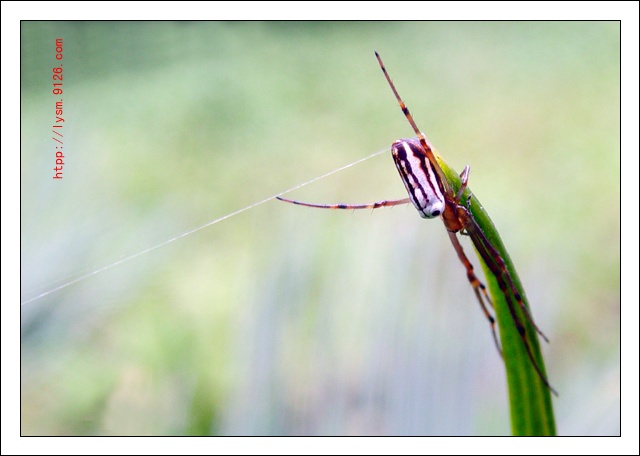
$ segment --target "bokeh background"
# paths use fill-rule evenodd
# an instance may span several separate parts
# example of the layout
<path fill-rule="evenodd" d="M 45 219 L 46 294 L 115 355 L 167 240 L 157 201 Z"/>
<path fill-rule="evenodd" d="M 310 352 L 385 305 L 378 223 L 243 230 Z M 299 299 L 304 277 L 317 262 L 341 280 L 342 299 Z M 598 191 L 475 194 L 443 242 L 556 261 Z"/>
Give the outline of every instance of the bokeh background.
<path fill-rule="evenodd" d="M 440 221 L 423 221 L 411 206 L 352 212 L 314 210 L 271 201 L 31 302 L 33 297 L 208 222 L 390 146 L 395 139 L 412 135 L 377 65 L 372 50 L 377 49 L 419 125 L 452 167 L 471 165 L 470 186 L 493 218 L 519 271 L 538 323 L 552 341 L 543 348 L 551 381 L 561 394 L 553 401 L 560 435 L 616 435 L 620 430 L 620 28 L 617 22 L 392 22 L 284 23 L 22 22 L 21 33 L 21 301 L 21 375 L 22 435 L 501 435 L 510 433 L 505 374 L 487 325 Z M 312 202 L 365 202 L 404 197 L 404 190 L 388 152 L 286 195 Z M 55 143 L 51 140 L 55 103 L 51 78 L 57 37 L 63 38 L 64 179 L 53 181 Z"/>

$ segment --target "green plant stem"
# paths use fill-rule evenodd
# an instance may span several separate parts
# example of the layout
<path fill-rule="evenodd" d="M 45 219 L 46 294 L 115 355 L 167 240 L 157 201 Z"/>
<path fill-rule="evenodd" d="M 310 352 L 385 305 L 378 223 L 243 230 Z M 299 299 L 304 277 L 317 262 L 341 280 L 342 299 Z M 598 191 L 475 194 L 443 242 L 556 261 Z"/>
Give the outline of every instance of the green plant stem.
<path fill-rule="evenodd" d="M 513 435 L 525 436 L 544 436 L 555 435 L 555 424 L 550 391 L 540 378 L 527 354 L 526 350 L 509 311 L 508 305 L 495 277 L 480 256 L 478 255 L 485 273 L 486 281 L 492 298 L 497 320 L 505 365 L 508 385 L 511 421 Z M 486 236 L 501 256 L 512 279 L 526 306 L 530 309 L 526 295 L 514 266 L 492 221 L 476 197 L 467 189 L 461 201 L 466 201 L 467 196 L 471 194 L 470 210 L 474 218 Z M 527 337 L 534 357 L 541 371 L 548 378 L 535 329 L 526 317 L 521 309 L 517 308 L 518 317 L 525 327 Z M 461 184 L 460 177 L 436 153 L 435 155 L 453 191 L 457 192 Z"/>

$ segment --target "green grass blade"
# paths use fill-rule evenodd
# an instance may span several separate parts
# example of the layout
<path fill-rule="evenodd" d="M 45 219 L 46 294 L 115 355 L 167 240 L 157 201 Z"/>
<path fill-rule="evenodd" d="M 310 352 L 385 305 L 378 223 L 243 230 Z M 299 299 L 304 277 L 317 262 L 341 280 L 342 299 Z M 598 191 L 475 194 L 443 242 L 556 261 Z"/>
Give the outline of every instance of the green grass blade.
<path fill-rule="evenodd" d="M 485 273 L 486 282 L 492 297 L 498 324 L 508 383 L 511 422 L 513 435 L 555 435 L 555 424 L 550 391 L 540 379 L 528 356 L 524 345 L 513 321 L 505 299 L 495 278 L 480 256 L 478 255 Z M 485 235 L 502 257 L 517 289 L 526 305 L 530 308 L 523 288 L 514 266 L 494 225 L 477 198 L 467 188 L 464 198 L 471 194 L 470 210 Z M 524 324 L 528 340 L 537 363 L 541 370 L 548 378 L 535 329 L 523 314 L 519 307 L 516 311 L 520 319 Z M 436 154 L 437 159 L 447 179 L 456 193 L 461 185 L 459 176 Z"/>

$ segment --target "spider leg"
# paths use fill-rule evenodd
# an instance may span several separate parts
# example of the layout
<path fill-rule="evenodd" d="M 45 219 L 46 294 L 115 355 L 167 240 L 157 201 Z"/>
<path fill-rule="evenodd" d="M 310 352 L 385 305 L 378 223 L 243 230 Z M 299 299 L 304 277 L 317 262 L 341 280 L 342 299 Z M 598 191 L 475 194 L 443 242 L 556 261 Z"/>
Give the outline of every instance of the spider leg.
<path fill-rule="evenodd" d="M 541 381 L 547 386 L 552 393 L 557 396 L 558 394 L 555 389 L 551 386 L 546 376 L 542 371 L 535 358 L 530 344 L 524 324 L 516 312 L 516 306 L 521 308 L 526 318 L 538 334 L 548 343 L 547 338 L 537 326 L 534 321 L 514 283 L 500 255 L 491 244 L 473 218 L 468 210 L 464 208 L 467 215 L 465 223 L 466 230 L 470 233 L 474 245 L 484 261 L 491 271 L 495 278 L 502 293 L 505 297 L 508 309 L 514 323 L 526 350 L 528 356 Z"/>
<path fill-rule="evenodd" d="M 428 143 L 424 134 L 420 130 L 414 120 L 409 110 L 397 91 L 379 55 L 376 50 L 375 55 L 387 81 L 401 109 L 421 144 L 427 158 L 431 163 L 436 171 L 440 181 L 444 188 L 444 193 L 451 193 L 448 182 L 445 177 L 443 172 L 437 162 L 431 147 Z"/>
<path fill-rule="evenodd" d="M 458 204 L 467 186 L 470 168 L 467 164 L 460 175 L 461 181 L 461 186 L 456 196 L 455 201 L 462 210 L 462 217 L 460 217 L 463 227 L 461 234 L 470 236 L 478 249 L 484 252 L 483 258 L 488 265 L 494 265 L 494 269 L 500 272 L 497 275 L 505 276 L 508 280 L 504 283 L 505 289 L 500 288 L 505 293 L 508 286 L 518 304 L 524 312 L 527 318 L 541 337 L 548 343 L 548 339 L 535 323 L 528 309 L 524 303 L 511 277 L 501 256 L 486 237 L 484 233 L 475 220 L 469 209 L 470 205 L 471 193 L 466 200 L 466 206 Z M 480 241 L 482 245 L 482 249 L 477 246 Z"/>
<path fill-rule="evenodd" d="M 467 164 L 460 175 L 461 181 L 461 185 L 455 198 L 456 203 L 458 203 L 464 192 L 467 187 L 470 168 Z M 469 195 L 469 199 L 470 197 L 472 195 Z M 468 205 L 468 200 L 467 202 L 467 207 Z"/>
<path fill-rule="evenodd" d="M 484 284 L 475 275 L 473 266 L 464 252 L 462 247 L 457 238 L 455 233 L 451 232 L 448 232 L 451 241 L 457 253 L 460 260 L 466 268 L 467 273 L 467 277 L 481 306 L 482 310 L 490 324 L 493 337 L 496 347 L 502 357 L 502 351 L 497 336 L 495 325 L 495 319 L 491 314 L 484 302 L 487 301 L 492 308 L 493 304 L 488 295 Z"/>
<path fill-rule="evenodd" d="M 382 207 L 393 206 L 407 204 L 411 202 L 409 198 L 407 198 L 396 200 L 384 200 L 373 203 L 359 204 L 320 204 L 308 203 L 276 196 L 278 200 L 294 204 L 308 207 L 328 209 L 348 209 L 352 210 L 359 209 L 376 209 Z"/>
<path fill-rule="evenodd" d="M 502 277 L 498 275 L 496 275 L 497 282 L 504 295 L 506 298 L 508 308 L 513 321 L 520 336 L 528 356 L 532 364 L 540 379 L 543 383 L 554 395 L 558 396 L 557 392 L 550 384 L 546 376 L 542 371 L 535 358 L 530 344 L 527 338 L 526 330 L 515 311 L 515 305 L 511 293 L 507 292 L 507 286 Z M 532 321 L 530 322 L 539 333 L 538 329 Z"/>
<path fill-rule="evenodd" d="M 526 317 L 540 336 L 548 343 L 550 341 L 543 332 L 539 329 L 516 287 L 511 277 L 501 256 L 486 237 L 484 233 L 477 223 L 468 209 L 462 207 L 466 214 L 464 226 L 466 230 L 471 236 L 474 244 L 481 254 L 483 258 L 496 277 L 503 277 L 502 283 L 505 289 L 501 289 L 505 295 L 508 289 L 512 294 L 515 300 L 524 313 Z"/>

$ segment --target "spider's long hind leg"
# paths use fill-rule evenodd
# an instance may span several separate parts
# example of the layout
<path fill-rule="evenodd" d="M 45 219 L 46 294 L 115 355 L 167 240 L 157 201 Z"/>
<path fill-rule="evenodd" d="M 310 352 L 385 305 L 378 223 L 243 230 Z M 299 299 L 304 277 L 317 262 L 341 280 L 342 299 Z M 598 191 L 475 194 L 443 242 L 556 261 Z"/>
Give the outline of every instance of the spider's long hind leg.
<path fill-rule="evenodd" d="M 527 355 L 539 377 L 542 382 L 554 395 L 558 396 L 557 391 L 552 387 L 535 358 L 530 344 L 527 338 L 527 333 L 524 325 L 517 315 L 515 310 L 516 308 L 512 295 L 501 275 L 496 275 L 497 282 L 506 299 L 508 310 L 519 334 L 525 348 Z M 529 319 L 530 323 L 537 329 L 533 321 Z M 544 338 L 544 335 L 538 330 L 538 331 Z"/>
<path fill-rule="evenodd" d="M 461 206 L 466 214 L 465 219 L 465 229 L 471 236 L 475 246 L 487 265 L 498 279 L 501 290 L 505 295 L 512 294 L 516 302 L 523 312 L 526 318 L 537 332 L 548 344 L 549 340 L 543 332 L 538 327 L 517 288 L 500 254 L 486 237 L 484 233 L 475 220 L 467 208 Z"/>
<path fill-rule="evenodd" d="M 495 325 L 495 319 L 485 304 L 485 300 L 492 308 L 493 305 L 487 293 L 485 285 L 475 275 L 473 266 L 464 252 L 462 247 L 457 238 L 455 233 L 449 232 L 449 237 L 460 260 L 466 268 L 467 273 L 467 277 L 471 285 L 485 315 L 491 326 L 492 335 L 497 349 L 502 357 L 502 351 L 497 336 Z"/>
<path fill-rule="evenodd" d="M 548 342 L 546 337 L 537 326 L 534 321 L 514 283 L 500 255 L 491 244 L 466 208 L 467 214 L 466 230 L 470 232 L 473 243 L 484 262 L 491 271 L 506 301 L 509 312 L 524 346 L 526 353 L 539 377 L 542 382 L 554 395 L 558 395 L 557 391 L 551 386 L 546 376 L 534 356 L 533 351 L 527 335 L 527 331 L 523 322 L 516 312 L 516 307 L 522 309 L 524 317 L 528 321 L 538 334 Z"/>

